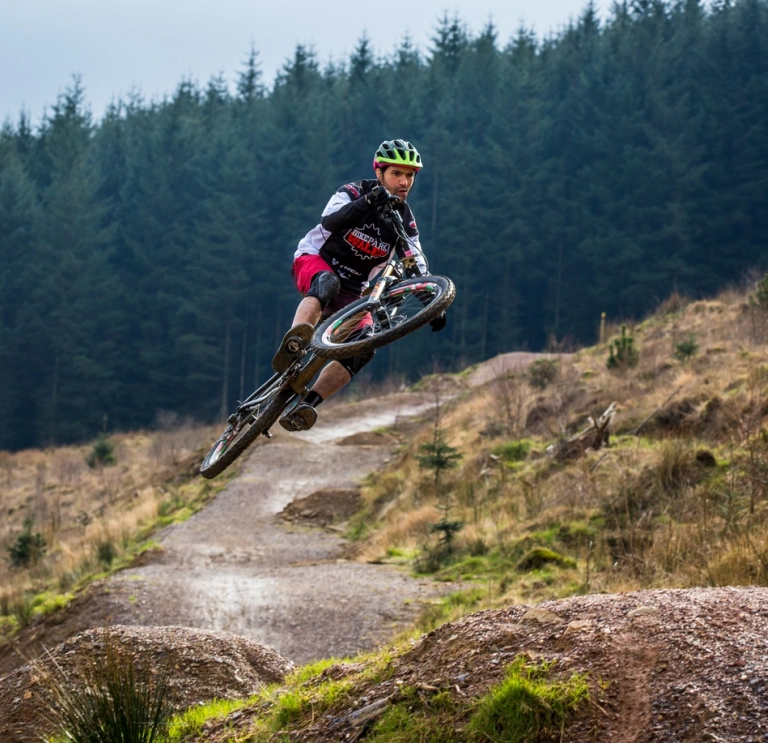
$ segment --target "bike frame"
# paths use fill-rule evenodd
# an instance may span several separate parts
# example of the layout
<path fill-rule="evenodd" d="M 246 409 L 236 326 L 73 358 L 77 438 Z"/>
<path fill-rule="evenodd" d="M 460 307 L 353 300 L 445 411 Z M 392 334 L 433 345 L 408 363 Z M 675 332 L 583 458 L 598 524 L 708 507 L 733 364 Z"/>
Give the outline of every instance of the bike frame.
<path fill-rule="evenodd" d="M 305 351 L 303 355 L 296 360 L 286 372 L 275 374 L 238 406 L 232 417 L 247 414 L 258 407 L 272 392 L 275 384 L 283 378 L 280 386 L 289 387 L 297 394 L 303 396 L 307 391 L 307 386 L 329 360 L 319 357 L 310 351 Z M 408 268 L 417 266 L 416 259 L 409 245 L 409 241 L 400 215 L 390 203 L 388 215 L 393 221 L 393 226 L 399 238 L 393 254 L 376 280 L 368 296 L 366 307 L 373 312 L 381 309 L 380 298 L 387 287 L 403 277 L 398 267 Z M 264 435 L 272 437 L 267 430 Z"/>
<path fill-rule="evenodd" d="M 417 266 L 413 251 L 409 248 L 409 241 L 400 214 L 394 209 L 390 201 L 388 213 L 389 218 L 393 220 L 393 226 L 399 238 L 393 255 L 387 263 L 381 274 L 377 277 L 368 299 L 368 307 L 380 308 L 380 298 L 386 288 L 391 284 L 403 277 L 397 267 L 410 268 Z"/>
<path fill-rule="evenodd" d="M 234 416 L 247 414 L 262 404 L 273 391 L 274 385 L 282 380 L 281 387 L 289 387 L 296 393 L 302 395 L 306 393 L 306 387 L 325 364 L 328 360 L 317 356 L 310 352 L 306 352 L 303 356 L 296 360 L 286 372 L 276 373 L 240 404 L 236 409 Z"/>

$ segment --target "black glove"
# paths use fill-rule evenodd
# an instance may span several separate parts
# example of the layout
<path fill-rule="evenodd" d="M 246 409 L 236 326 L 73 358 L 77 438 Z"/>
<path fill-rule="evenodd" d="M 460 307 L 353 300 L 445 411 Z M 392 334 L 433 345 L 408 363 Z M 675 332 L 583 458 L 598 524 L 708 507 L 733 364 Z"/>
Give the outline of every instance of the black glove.
<path fill-rule="evenodd" d="M 365 197 L 368 204 L 380 208 L 389 202 L 390 196 L 389 192 L 383 185 L 377 185 Z"/>
<path fill-rule="evenodd" d="M 446 313 L 444 312 L 432 320 L 431 320 L 429 324 L 433 332 L 438 332 L 445 328 L 447 321 Z"/>

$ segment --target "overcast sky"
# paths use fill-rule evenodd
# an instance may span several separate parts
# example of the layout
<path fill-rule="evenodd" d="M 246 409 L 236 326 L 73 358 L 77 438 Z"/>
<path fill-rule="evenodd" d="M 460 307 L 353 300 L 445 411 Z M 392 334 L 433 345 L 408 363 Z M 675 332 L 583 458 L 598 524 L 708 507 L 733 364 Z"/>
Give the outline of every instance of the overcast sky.
<path fill-rule="evenodd" d="M 204 85 L 212 76 L 222 74 L 231 85 L 252 47 L 258 52 L 265 83 L 271 86 L 275 76 L 299 43 L 314 49 L 321 64 L 345 60 L 365 33 L 376 55 L 389 56 L 407 34 L 419 49 L 427 51 L 439 19 L 447 13 L 450 18 L 457 16 L 476 34 L 492 19 L 503 46 L 523 24 L 543 37 L 557 31 L 582 12 L 588 0 L 461 0 L 450 3 L 439 0 L 0 0 L 0 122 L 9 118 L 14 125 L 22 108 L 37 122 L 42 114 L 72 82 L 73 75 L 80 75 L 92 113 L 99 119 L 110 102 L 126 96 L 132 89 L 140 91 L 146 100 L 159 100 L 172 93 L 181 80 L 188 77 Z M 610 5 L 609 0 L 596 0 L 595 5 L 602 14 Z"/>

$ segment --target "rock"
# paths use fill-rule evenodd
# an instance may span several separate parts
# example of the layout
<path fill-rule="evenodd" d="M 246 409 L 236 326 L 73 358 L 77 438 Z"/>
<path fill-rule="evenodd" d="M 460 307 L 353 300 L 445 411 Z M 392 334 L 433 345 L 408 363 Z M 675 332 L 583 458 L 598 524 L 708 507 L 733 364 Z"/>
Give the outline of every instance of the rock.
<path fill-rule="evenodd" d="M 521 619 L 522 622 L 541 624 L 559 624 L 564 621 L 561 617 L 554 613 L 547 610 L 534 607 L 528 610 Z"/>
<path fill-rule="evenodd" d="M 564 632 L 562 636 L 563 637 L 588 629 L 592 628 L 593 624 L 590 620 L 577 620 L 569 623 Z"/>
<path fill-rule="evenodd" d="M 628 612 L 627 615 L 628 618 L 632 618 L 651 615 L 657 613 L 658 609 L 652 606 L 640 606 Z"/>

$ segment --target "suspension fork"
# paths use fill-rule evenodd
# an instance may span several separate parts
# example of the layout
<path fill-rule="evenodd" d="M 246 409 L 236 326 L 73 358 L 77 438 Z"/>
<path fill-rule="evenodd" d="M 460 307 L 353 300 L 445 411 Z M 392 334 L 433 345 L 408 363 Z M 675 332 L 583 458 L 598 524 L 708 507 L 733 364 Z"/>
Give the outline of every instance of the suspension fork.
<path fill-rule="evenodd" d="M 376 281 L 368 297 L 368 306 L 379 306 L 381 296 L 387 287 L 396 280 L 395 269 L 395 263 L 392 259 L 386 266 Z"/>

